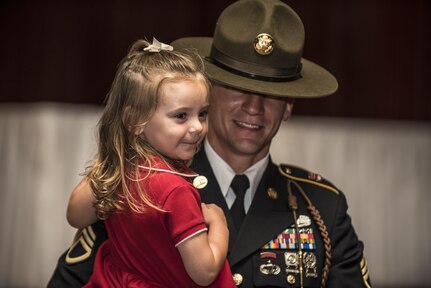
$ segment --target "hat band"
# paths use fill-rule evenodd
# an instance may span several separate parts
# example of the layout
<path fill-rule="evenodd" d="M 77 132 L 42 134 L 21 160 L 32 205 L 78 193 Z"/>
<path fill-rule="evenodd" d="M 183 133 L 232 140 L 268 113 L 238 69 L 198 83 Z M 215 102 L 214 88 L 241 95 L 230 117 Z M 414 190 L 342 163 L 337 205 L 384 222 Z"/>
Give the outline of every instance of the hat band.
<path fill-rule="evenodd" d="M 246 63 L 238 61 L 224 54 L 212 46 L 210 57 L 205 57 L 205 60 L 223 69 L 235 74 L 249 78 L 258 80 L 274 82 L 286 82 L 296 80 L 301 78 L 302 63 L 300 63 L 294 67 L 289 68 L 285 69 L 281 69 L 266 67 L 259 66 Z M 258 70 L 266 75 L 256 73 L 246 72 L 247 71 Z"/>

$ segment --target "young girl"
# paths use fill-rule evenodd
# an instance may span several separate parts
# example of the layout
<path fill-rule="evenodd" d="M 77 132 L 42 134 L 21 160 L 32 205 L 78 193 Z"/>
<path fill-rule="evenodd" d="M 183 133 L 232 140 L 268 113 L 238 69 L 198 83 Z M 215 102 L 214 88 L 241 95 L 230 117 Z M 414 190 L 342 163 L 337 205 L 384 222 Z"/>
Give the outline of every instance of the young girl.
<path fill-rule="evenodd" d="M 208 108 L 209 83 L 203 72 L 203 65 L 200 59 L 173 50 L 171 46 L 161 43 L 154 39 L 152 44 L 142 40 L 136 41 L 120 64 L 107 99 L 106 105 L 99 123 L 99 145 L 97 158 L 85 173 L 85 178 L 72 193 L 67 212 L 68 222 L 78 229 L 96 222 L 98 218 L 104 219 L 109 239 L 102 244 L 96 257 L 93 274 L 86 287 L 197 287 L 201 286 L 222 287 L 236 287 L 226 260 L 228 237 L 228 231 L 223 212 L 218 206 L 201 204 L 199 194 L 190 181 L 197 175 L 186 166 L 199 148 L 207 129 L 206 117 Z"/>

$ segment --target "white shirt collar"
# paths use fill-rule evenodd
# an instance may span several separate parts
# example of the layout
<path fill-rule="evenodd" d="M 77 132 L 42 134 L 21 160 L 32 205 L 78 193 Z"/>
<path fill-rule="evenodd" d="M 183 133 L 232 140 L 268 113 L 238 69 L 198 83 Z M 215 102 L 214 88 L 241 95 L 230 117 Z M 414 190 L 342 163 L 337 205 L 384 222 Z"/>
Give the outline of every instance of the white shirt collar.
<path fill-rule="evenodd" d="M 230 190 L 230 184 L 233 179 L 235 175 L 234 171 L 214 150 L 209 143 L 207 139 L 205 139 L 204 144 L 204 148 L 208 159 L 217 181 L 219 184 L 221 191 L 223 195 L 227 200 L 229 208 L 231 204 L 228 198 L 228 193 Z M 269 161 L 269 152 L 266 156 L 250 167 L 242 174 L 246 174 L 250 182 L 250 187 L 247 191 L 245 197 L 245 207 L 247 211 L 250 206 L 253 198 L 255 194 L 266 167 Z"/>

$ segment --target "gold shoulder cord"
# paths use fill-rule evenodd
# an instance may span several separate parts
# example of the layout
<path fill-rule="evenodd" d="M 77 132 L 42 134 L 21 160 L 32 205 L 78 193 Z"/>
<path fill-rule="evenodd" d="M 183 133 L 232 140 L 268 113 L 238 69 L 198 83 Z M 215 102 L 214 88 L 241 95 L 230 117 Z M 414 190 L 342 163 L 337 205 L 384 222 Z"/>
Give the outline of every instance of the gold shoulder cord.
<path fill-rule="evenodd" d="M 325 265 L 323 271 L 321 285 L 322 288 L 325 288 L 328 277 L 329 271 L 331 264 L 331 245 L 328 232 L 326 226 L 317 209 L 311 202 L 305 193 L 300 185 L 295 181 L 288 179 L 287 185 L 288 195 L 288 205 L 292 212 L 294 220 L 297 240 L 299 252 L 299 260 L 300 280 L 301 288 L 303 288 L 303 274 L 302 251 L 299 232 L 297 221 L 296 211 L 298 207 L 296 197 L 292 193 L 291 188 L 291 184 L 295 185 L 307 203 L 307 208 L 314 219 L 316 223 L 320 233 L 323 239 L 325 248 Z M 284 176 L 284 172 L 280 170 Z"/>

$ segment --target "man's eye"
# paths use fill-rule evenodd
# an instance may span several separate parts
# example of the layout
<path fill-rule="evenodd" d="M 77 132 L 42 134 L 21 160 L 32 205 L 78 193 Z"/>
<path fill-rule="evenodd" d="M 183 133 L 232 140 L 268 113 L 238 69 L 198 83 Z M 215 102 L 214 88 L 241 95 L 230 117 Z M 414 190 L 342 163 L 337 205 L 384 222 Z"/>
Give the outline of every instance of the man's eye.
<path fill-rule="evenodd" d="M 186 119 L 187 115 L 186 113 L 179 113 L 181 114 L 177 114 L 175 117 L 175 118 L 183 120 Z"/>

